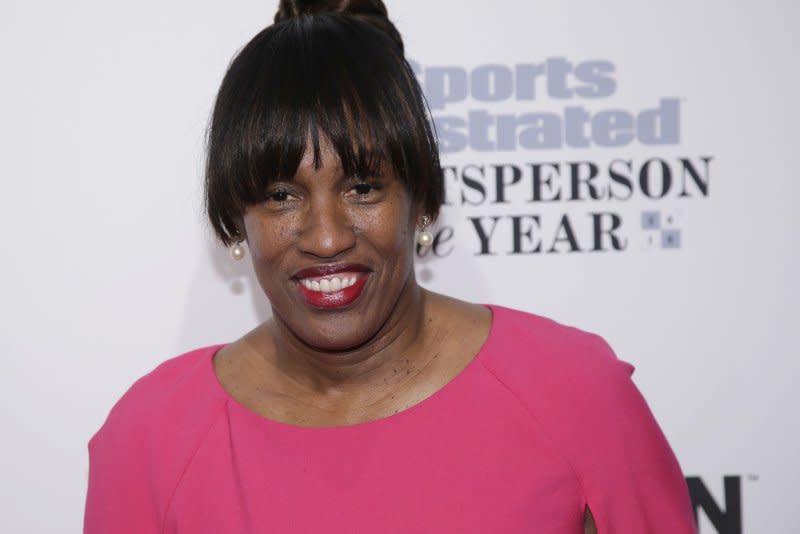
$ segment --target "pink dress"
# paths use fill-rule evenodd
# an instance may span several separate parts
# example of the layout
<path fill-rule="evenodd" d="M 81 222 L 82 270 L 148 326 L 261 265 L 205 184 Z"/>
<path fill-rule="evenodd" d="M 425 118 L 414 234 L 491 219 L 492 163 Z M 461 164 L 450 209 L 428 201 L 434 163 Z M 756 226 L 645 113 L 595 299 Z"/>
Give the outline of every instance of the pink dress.
<path fill-rule="evenodd" d="M 600 534 L 696 533 L 687 487 L 678 462 L 640 392 L 630 379 L 634 366 L 618 359 L 602 338 L 534 315 L 491 305 L 494 316 L 489 338 L 473 361 L 437 393 L 396 415 L 356 425 L 330 428 L 306 428 L 265 419 L 241 405 L 221 387 L 211 363 L 218 346 L 199 349 L 167 361 L 134 384 L 112 410 L 105 424 L 89 442 L 90 468 L 84 530 L 85 534 L 362 533 L 491 533 L 582 534 L 584 506 L 590 505 Z"/>

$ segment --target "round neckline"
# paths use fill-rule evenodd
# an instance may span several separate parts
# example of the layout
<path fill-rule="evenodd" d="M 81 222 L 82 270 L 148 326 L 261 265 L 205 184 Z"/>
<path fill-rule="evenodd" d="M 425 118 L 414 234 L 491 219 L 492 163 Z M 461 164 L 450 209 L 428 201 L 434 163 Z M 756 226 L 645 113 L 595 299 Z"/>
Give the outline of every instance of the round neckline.
<path fill-rule="evenodd" d="M 487 304 L 481 304 L 491 312 L 491 321 L 488 333 L 481 346 L 472 358 L 461 370 L 438 389 L 418 402 L 401 411 L 379 418 L 352 424 L 320 427 L 316 426 L 304 426 L 280 421 L 266 417 L 248 408 L 227 391 L 220 381 L 214 369 L 214 358 L 219 351 L 224 348 L 227 344 L 212 346 L 206 362 L 212 386 L 236 411 L 241 412 L 248 418 L 254 418 L 259 425 L 280 430 L 303 432 L 345 432 L 385 426 L 399 423 L 442 402 L 482 364 L 481 360 L 483 353 L 488 352 L 495 341 L 497 331 L 498 307 Z"/>

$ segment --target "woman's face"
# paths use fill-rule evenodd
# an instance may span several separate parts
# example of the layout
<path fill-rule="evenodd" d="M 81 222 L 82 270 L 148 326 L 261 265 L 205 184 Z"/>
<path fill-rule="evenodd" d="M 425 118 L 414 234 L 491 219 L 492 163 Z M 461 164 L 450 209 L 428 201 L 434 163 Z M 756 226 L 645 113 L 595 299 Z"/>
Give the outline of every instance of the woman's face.
<path fill-rule="evenodd" d="M 322 143 L 321 168 L 314 169 L 313 154 L 305 153 L 293 181 L 272 183 L 267 192 L 267 200 L 246 210 L 243 223 L 256 275 L 271 304 L 276 317 L 306 344 L 322 349 L 343 350 L 361 345 L 375 335 L 391 314 L 400 297 L 416 288 L 413 272 L 413 238 L 417 215 L 405 187 L 386 165 L 380 177 L 355 177 L 343 175 L 338 158 L 329 145 Z"/>

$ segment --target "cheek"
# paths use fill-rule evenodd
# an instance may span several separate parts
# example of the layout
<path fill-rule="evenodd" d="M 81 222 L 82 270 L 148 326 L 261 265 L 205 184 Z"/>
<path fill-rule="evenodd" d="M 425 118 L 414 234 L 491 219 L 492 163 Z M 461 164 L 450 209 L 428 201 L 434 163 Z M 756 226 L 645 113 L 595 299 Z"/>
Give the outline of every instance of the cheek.
<path fill-rule="evenodd" d="M 286 243 L 291 243 L 290 235 L 291 231 L 290 226 L 284 222 L 280 221 L 266 221 L 257 217 L 245 217 L 244 222 L 244 227 L 246 232 L 248 245 L 253 261 L 257 263 L 261 263 L 265 261 L 269 261 L 280 255 L 281 251 L 286 248 Z"/>
<path fill-rule="evenodd" d="M 403 254 L 413 249 L 414 225 L 407 206 L 402 202 L 395 202 L 388 205 L 383 209 L 373 211 L 360 218 L 359 222 L 355 225 L 356 231 L 371 242 L 374 247 L 387 254 L 385 258 L 391 261 L 391 257 L 397 259 L 398 254 Z"/>

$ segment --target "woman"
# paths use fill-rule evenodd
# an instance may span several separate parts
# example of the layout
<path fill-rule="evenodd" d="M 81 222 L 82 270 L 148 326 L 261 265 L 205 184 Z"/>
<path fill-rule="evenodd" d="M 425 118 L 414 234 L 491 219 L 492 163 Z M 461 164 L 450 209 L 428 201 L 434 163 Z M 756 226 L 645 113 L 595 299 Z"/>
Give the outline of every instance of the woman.
<path fill-rule="evenodd" d="M 257 35 L 234 59 L 220 88 L 210 128 L 206 187 L 208 215 L 218 237 L 241 260 L 246 242 L 256 275 L 273 309 L 273 318 L 231 344 L 200 349 L 168 361 L 137 382 L 115 406 L 101 430 L 90 440 L 90 480 L 85 519 L 86 533 L 393 532 L 597 532 L 602 533 L 695 532 L 691 509 L 679 464 L 630 377 L 633 367 L 617 358 L 601 338 L 540 317 L 500 307 L 469 304 L 423 290 L 414 279 L 413 247 L 430 243 L 429 224 L 435 220 L 444 196 L 437 150 L 419 87 L 403 55 L 403 43 L 380 0 L 299 2 L 283 0 L 273 24 Z"/>

